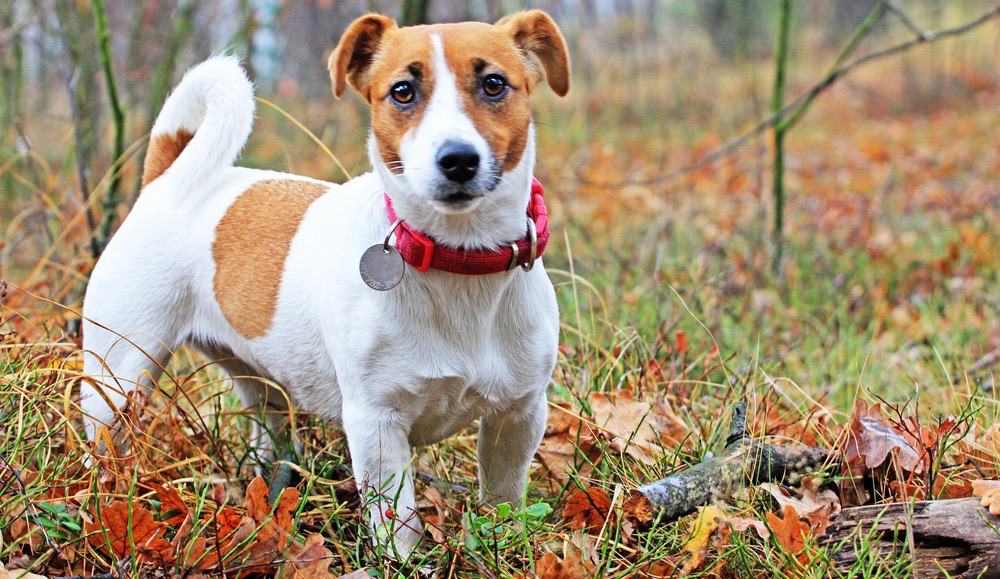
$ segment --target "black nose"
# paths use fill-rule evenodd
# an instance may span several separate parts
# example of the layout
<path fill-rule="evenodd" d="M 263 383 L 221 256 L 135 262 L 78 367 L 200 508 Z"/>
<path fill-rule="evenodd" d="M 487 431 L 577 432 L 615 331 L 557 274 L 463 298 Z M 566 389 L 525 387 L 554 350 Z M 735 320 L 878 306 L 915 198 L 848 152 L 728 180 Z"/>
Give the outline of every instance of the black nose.
<path fill-rule="evenodd" d="M 451 181 L 458 182 L 467 182 L 474 177 L 478 169 L 480 158 L 474 147 L 467 143 L 448 141 L 439 149 L 436 160 L 438 165 L 443 174 Z"/>

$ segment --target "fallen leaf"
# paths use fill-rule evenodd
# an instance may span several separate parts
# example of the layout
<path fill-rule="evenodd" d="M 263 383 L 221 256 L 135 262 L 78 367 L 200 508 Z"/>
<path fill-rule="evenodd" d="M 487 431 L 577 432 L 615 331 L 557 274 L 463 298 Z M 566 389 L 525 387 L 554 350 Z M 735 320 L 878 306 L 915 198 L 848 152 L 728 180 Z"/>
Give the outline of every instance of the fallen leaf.
<path fill-rule="evenodd" d="M 270 517 L 271 511 L 268 501 L 268 488 L 267 483 L 258 475 L 247 487 L 245 496 L 246 512 L 256 523 L 261 523 Z"/>
<path fill-rule="evenodd" d="M 99 519 L 85 525 L 85 530 L 90 544 L 99 549 L 109 547 L 113 555 L 120 559 L 131 556 L 133 544 L 141 561 L 168 564 L 173 562 L 173 545 L 164 538 L 166 527 L 161 523 L 155 521 L 150 511 L 135 503 L 130 504 L 122 501 L 117 501 L 101 508 L 98 514 Z"/>
<path fill-rule="evenodd" d="M 160 502 L 160 511 L 161 519 L 167 524 L 173 526 L 183 524 L 187 518 L 189 510 L 177 490 L 170 486 L 166 486 L 155 484 L 151 484 L 155 491 Z"/>
<path fill-rule="evenodd" d="M 988 509 L 991 514 L 1000 516 L 1000 480 L 976 480 L 972 482 L 973 496 L 981 498 L 981 506 Z"/>
<path fill-rule="evenodd" d="M 848 463 L 862 461 L 865 467 L 871 469 L 882 465 L 887 459 L 891 451 L 895 451 L 899 466 L 905 470 L 919 473 L 920 454 L 905 436 L 885 422 L 881 416 L 879 405 L 868 406 L 863 400 L 859 400 L 854 413 L 844 451 L 845 459 Z"/>
<path fill-rule="evenodd" d="M 555 406 L 549 413 L 545 433 L 536 454 L 539 461 L 561 484 L 565 484 L 569 479 L 570 474 L 577 472 L 585 476 L 590 469 L 589 454 L 593 448 L 594 439 L 591 429 L 584 426 L 583 422 L 567 404 L 561 404 Z"/>
<path fill-rule="evenodd" d="M 803 484 L 802 498 L 789 495 L 784 488 L 774 483 L 761 483 L 760 487 L 771 495 L 778 503 L 781 508 L 791 507 L 800 519 L 806 519 L 817 534 L 821 534 L 830 523 L 830 518 L 840 511 L 840 500 L 836 493 L 827 489 L 820 489 L 814 485 Z"/>
<path fill-rule="evenodd" d="M 792 556 L 800 563 L 804 563 L 803 557 L 807 560 L 808 556 L 805 552 L 805 541 L 810 532 L 809 527 L 800 520 L 793 507 L 786 505 L 781 517 L 773 513 L 766 513 L 768 525 L 772 531 L 772 535 L 785 552 Z"/>
<path fill-rule="evenodd" d="M 331 579 L 335 576 L 329 572 L 329 567 L 334 554 L 325 547 L 323 536 L 317 533 L 313 533 L 308 536 L 300 551 L 289 559 L 280 575 L 283 579 L 290 577 L 298 579 Z"/>
<path fill-rule="evenodd" d="M 709 505 L 698 509 L 697 515 L 690 523 L 688 529 L 688 537 L 682 550 L 690 556 L 684 563 L 681 569 L 681 574 L 687 574 L 697 569 L 703 564 L 708 551 L 708 543 L 712 534 L 726 518 L 722 509 L 715 505 Z"/>
<path fill-rule="evenodd" d="M 591 487 L 585 490 L 576 489 L 568 496 L 563 512 L 563 519 L 568 527 L 575 530 L 586 529 L 592 532 L 597 532 L 602 528 L 609 514 L 611 506 L 611 501 L 609 497 L 602 489 Z"/>
<path fill-rule="evenodd" d="M 550 551 L 536 561 L 536 575 L 538 579 L 584 579 L 592 576 L 581 560 L 578 552 L 573 548 L 569 548 L 562 559 Z"/>
<path fill-rule="evenodd" d="M 613 393 L 592 393 L 589 400 L 593 422 L 596 427 L 610 438 L 610 447 L 621 453 L 626 453 L 643 463 L 649 465 L 655 464 L 655 458 L 661 454 L 663 444 L 676 445 L 687 435 L 687 429 L 666 403 L 659 404 L 655 411 L 650 403 L 636 400 L 629 389 Z"/>
<path fill-rule="evenodd" d="M 757 519 L 739 517 L 737 516 L 730 516 L 727 520 L 730 527 L 737 532 L 744 532 L 749 529 L 753 529 L 761 539 L 767 540 L 770 536 L 770 532 L 764 522 Z"/>

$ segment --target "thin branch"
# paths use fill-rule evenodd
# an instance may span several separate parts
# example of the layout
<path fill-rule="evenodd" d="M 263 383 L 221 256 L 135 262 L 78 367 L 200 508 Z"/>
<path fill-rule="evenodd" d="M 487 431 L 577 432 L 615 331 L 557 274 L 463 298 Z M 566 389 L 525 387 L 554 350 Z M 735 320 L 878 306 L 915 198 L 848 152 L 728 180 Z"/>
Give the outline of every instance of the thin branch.
<path fill-rule="evenodd" d="M 791 101 L 780 111 L 763 118 L 745 132 L 709 153 L 698 161 L 661 176 L 644 180 L 629 180 L 612 183 L 602 183 L 607 185 L 618 186 L 629 184 L 652 185 L 665 182 L 698 170 L 732 154 L 752 139 L 765 131 L 800 106 L 804 100 L 815 91 L 813 98 L 830 87 L 834 81 L 847 75 L 859 66 L 903 52 L 921 44 L 930 44 L 945 38 L 961 35 L 979 27 L 1000 15 L 1000 2 L 995 7 L 969 22 L 953 28 L 928 32 L 921 38 L 915 38 L 903 43 L 869 53 L 833 70 L 829 81 L 819 83 Z"/>
<path fill-rule="evenodd" d="M 927 35 L 926 31 L 917 26 L 914 21 L 891 0 L 883 0 L 886 9 L 890 12 L 908 29 L 912 32 L 917 39 L 926 39 Z"/>
<path fill-rule="evenodd" d="M 785 133 L 796 124 L 807 111 L 818 95 L 834 83 L 844 72 L 841 67 L 846 60 L 857 48 L 863 39 L 869 35 L 886 11 L 884 0 L 878 2 L 865 19 L 854 32 L 851 37 L 838 53 L 833 64 L 824 77 L 822 81 L 809 90 L 800 104 L 786 117 L 779 121 L 776 128 Z"/>

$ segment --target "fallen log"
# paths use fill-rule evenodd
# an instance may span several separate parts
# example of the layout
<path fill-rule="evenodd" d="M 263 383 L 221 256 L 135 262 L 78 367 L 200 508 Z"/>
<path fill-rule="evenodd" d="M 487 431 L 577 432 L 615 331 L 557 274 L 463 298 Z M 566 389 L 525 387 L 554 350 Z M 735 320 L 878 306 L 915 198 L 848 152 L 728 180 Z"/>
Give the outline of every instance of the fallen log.
<path fill-rule="evenodd" d="M 723 452 L 685 470 L 662 479 L 642 486 L 632 492 L 631 501 L 648 501 L 649 507 L 660 515 L 662 521 L 671 521 L 695 511 L 698 507 L 730 497 L 741 488 L 766 482 L 784 482 L 793 484 L 806 475 L 820 470 L 831 458 L 828 451 L 796 444 L 771 444 L 751 439 L 746 432 L 746 407 L 740 402 L 734 409 L 729 435 Z"/>
<path fill-rule="evenodd" d="M 858 561 L 858 542 L 863 539 L 879 558 L 900 556 L 914 559 L 912 576 L 918 578 L 942 577 L 977 578 L 1000 578 L 1000 517 L 990 514 L 977 498 L 968 498 L 845 508 L 836 515 L 820 540 L 821 544 L 832 548 L 834 564 L 842 571 L 848 571 Z"/>

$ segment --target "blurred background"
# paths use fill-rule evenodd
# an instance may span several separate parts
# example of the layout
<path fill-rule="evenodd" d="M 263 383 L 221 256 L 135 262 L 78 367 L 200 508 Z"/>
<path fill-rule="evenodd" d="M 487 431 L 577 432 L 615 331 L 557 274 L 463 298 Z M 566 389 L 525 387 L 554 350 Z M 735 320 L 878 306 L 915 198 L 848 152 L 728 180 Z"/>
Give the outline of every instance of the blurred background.
<path fill-rule="evenodd" d="M 333 99 L 324 62 L 349 21 L 370 10 L 386 13 L 405 23 L 495 19 L 521 8 L 545 8 L 561 25 L 574 60 L 571 93 L 564 100 L 539 90 L 534 107 L 539 139 L 538 176 L 546 185 L 555 221 L 556 242 L 546 260 L 564 308 L 566 354 L 607 358 L 642 343 L 643 357 L 677 347 L 677 332 L 692 335 L 690 349 L 740 358 L 737 368 L 763 366 L 783 372 L 842 406 L 862 380 L 883 392 L 909 392 L 914 381 L 957 380 L 964 371 L 970 388 L 993 389 L 991 373 L 1000 343 L 1000 293 L 997 289 L 1000 195 L 997 4 L 992 0 L 836 0 L 672 0 L 506 1 L 164 0 L 0 0 L 0 276 L 53 302 L 78 309 L 90 266 L 135 199 L 147 132 L 166 94 L 189 66 L 220 50 L 241 54 L 261 96 L 256 126 L 241 163 L 336 181 L 365 172 L 366 105 L 355 95 Z M 783 137 L 783 208 L 776 207 L 774 129 L 762 119 L 816 87 L 836 64 L 902 44 L 904 48 L 833 78 Z M 44 332 L 74 330 L 74 313 L 51 304 L 32 302 L 45 312 Z M 775 101 L 778 39 L 786 4 L 788 11 L 784 90 Z M 979 24 L 945 39 L 925 35 L 972 22 Z M 628 372 L 612 363 L 610 381 Z"/>

